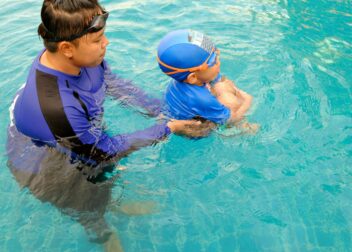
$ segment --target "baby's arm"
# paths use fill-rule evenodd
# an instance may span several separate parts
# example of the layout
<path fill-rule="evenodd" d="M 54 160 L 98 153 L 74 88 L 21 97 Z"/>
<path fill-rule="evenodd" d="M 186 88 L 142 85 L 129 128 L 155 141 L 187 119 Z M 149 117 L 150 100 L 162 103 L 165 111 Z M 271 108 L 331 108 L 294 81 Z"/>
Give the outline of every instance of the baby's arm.
<path fill-rule="evenodd" d="M 231 112 L 230 117 L 227 122 L 227 126 L 235 126 L 247 133 L 254 134 L 258 129 L 260 125 L 256 124 L 248 123 L 244 118 L 245 114 L 249 109 L 251 105 L 252 101 L 252 96 L 235 86 L 233 82 L 229 80 L 225 79 L 215 84 L 212 91 L 220 103 L 229 108 Z"/>
<path fill-rule="evenodd" d="M 216 83 L 212 89 L 213 94 L 217 97 L 218 101 L 231 110 L 231 116 L 228 123 L 234 123 L 238 122 L 243 119 L 245 114 L 251 106 L 252 98 L 253 97 L 236 87 L 232 81 L 226 79 L 222 81 L 217 83 Z"/>
<path fill-rule="evenodd" d="M 252 101 L 252 96 L 242 90 L 241 90 L 237 88 L 236 92 L 237 91 L 235 96 L 239 99 L 237 100 L 241 100 L 241 103 L 237 110 L 233 111 L 232 109 L 231 111 L 231 119 L 235 122 L 242 120 L 245 114 L 249 109 L 251 105 Z"/>

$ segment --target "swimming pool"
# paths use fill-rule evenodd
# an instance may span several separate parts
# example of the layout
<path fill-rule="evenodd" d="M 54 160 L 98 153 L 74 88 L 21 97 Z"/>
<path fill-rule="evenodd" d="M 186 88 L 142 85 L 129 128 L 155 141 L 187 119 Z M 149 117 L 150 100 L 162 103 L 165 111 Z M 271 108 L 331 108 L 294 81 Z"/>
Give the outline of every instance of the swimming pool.
<path fill-rule="evenodd" d="M 145 148 L 121 160 L 120 164 L 126 167 L 118 184 L 123 184 L 122 201 L 148 200 L 157 202 L 159 211 L 151 215 L 133 217 L 106 212 L 109 223 L 117 230 L 125 251 L 352 251 L 352 182 L 352 102 L 352 43 L 352 18 L 351 1 L 271 1 L 267 0 L 235 1 L 149 1 L 145 3 L 109 0 L 101 2 L 110 12 L 107 31 L 110 43 L 106 57 L 115 72 L 134 81 L 149 93 L 161 98 L 168 79 L 159 71 L 155 58 L 158 41 L 170 30 L 188 28 L 202 31 L 211 37 L 221 50 L 222 72 L 255 97 L 249 120 L 262 124 L 260 132 L 254 136 L 226 136 L 215 133 L 208 137 L 197 141 L 175 136 L 156 146 Z M 1 183 L 0 206 L 0 251 L 102 251 L 101 246 L 90 242 L 81 226 L 49 204 L 40 202 L 25 189 L 21 190 L 7 167 L 5 150 L 6 128 L 9 123 L 8 108 L 16 91 L 24 82 L 31 62 L 42 47 L 35 30 L 39 22 L 40 0 L 14 1 L 4 0 L 0 10 L 1 24 L 0 140 Z M 111 132 L 122 133 L 144 128 L 154 122 L 130 109 L 118 107 L 117 102 L 107 100 L 105 118 Z M 113 195 L 116 199 L 121 196 L 121 186 L 115 186 Z"/>

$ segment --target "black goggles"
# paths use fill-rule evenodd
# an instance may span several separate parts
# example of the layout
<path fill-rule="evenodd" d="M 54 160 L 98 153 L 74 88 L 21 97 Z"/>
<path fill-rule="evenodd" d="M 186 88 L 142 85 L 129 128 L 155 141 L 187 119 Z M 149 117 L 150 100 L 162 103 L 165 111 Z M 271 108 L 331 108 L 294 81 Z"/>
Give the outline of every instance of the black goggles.
<path fill-rule="evenodd" d="M 106 24 L 106 20 L 108 19 L 109 13 L 110 12 L 104 11 L 103 11 L 101 15 L 98 15 L 94 17 L 90 23 L 89 27 L 83 30 L 81 33 L 75 34 L 69 37 L 65 38 L 59 38 L 55 37 L 51 39 L 46 39 L 47 41 L 52 42 L 71 41 L 72 41 L 88 33 L 92 33 L 97 32 L 104 28 Z M 51 32 L 45 28 L 49 33 L 54 34 Z"/>

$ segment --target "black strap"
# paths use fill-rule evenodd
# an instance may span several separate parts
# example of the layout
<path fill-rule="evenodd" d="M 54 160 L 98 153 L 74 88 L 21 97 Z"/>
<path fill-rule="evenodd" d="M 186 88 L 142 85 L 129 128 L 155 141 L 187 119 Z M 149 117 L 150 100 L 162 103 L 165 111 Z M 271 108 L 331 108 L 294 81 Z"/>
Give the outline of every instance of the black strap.
<path fill-rule="evenodd" d="M 83 102 L 79 96 L 79 94 L 75 91 L 73 89 L 73 96 L 77 99 L 80 104 L 82 108 L 85 112 L 87 118 L 90 122 L 90 119 L 87 107 L 84 102 Z M 66 80 L 66 85 L 69 89 L 70 87 L 68 80 Z"/>
<path fill-rule="evenodd" d="M 75 133 L 71 125 L 70 124 L 63 107 L 62 99 L 61 98 L 57 81 L 57 77 L 37 70 L 36 73 L 36 86 L 40 107 L 45 120 L 49 128 L 57 141 L 61 143 L 64 146 L 71 149 L 75 153 L 79 155 L 83 155 L 88 158 L 99 162 L 110 158 L 109 154 L 97 148 L 92 144 L 84 144 Z"/>

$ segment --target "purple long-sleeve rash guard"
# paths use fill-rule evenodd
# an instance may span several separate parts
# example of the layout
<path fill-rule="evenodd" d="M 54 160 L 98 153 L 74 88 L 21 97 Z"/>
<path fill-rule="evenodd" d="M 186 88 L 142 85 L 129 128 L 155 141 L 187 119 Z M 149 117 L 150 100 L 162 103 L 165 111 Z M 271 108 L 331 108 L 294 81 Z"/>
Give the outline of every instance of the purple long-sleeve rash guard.
<path fill-rule="evenodd" d="M 117 155 L 125 153 L 132 149 L 148 145 L 170 134 L 170 130 L 165 123 L 157 124 L 144 130 L 128 134 L 110 136 L 103 130 L 102 119 L 104 110 L 102 105 L 107 93 L 133 106 L 139 106 L 145 109 L 149 115 L 158 115 L 161 107 L 160 101 L 150 97 L 131 82 L 120 78 L 111 72 L 105 61 L 98 66 L 81 68 L 80 74 L 76 76 L 63 73 L 46 67 L 39 62 L 40 58 L 44 51 L 43 49 L 33 63 L 26 84 L 16 100 L 14 111 L 14 121 L 18 131 L 31 138 L 35 143 L 42 143 L 52 146 L 61 146 L 68 148 L 79 156 L 98 162 L 106 160 Z"/>

